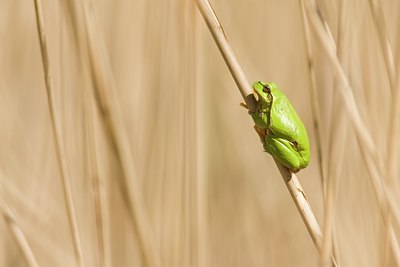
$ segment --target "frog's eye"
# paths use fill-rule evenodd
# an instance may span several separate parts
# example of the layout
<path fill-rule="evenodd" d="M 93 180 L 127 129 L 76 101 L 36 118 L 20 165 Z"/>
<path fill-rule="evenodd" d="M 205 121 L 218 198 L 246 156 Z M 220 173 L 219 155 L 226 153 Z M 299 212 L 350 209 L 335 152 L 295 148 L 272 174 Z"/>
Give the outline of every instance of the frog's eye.
<path fill-rule="evenodd" d="M 263 88 L 263 92 L 266 93 L 270 93 L 271 89 L 270 89 L 269 85 L 264 85 Z"/>

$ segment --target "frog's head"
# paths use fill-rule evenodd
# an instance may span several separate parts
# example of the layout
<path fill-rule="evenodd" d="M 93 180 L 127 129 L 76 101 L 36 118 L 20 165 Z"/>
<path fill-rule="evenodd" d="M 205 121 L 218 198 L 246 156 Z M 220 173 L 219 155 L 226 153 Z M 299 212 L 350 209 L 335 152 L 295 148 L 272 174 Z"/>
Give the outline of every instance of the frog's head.
<path fill-rule="evenodd" d="M 260 81 L 256 81 L 252 86 L 257 96 L 258 103 L 256 111 L 253 113 L 251 115 L 255 123 L 258 128 L 263 129 L 268 128 L 269 124 L 269 118 L 272 102 L 272 94 L 271 89 L 275 88 L 277 86 L 273 83 L 268 83 Z"/>
<path fill-rule="evenodd" d="M 258 98 L 259 105 L 259 109 L 260 109 L 265 112 L 268 111 L 271 105 L 272 100 L 272 96 L 271 89 L 276 87 L 275 83 L 269 82 L 257 81 L 252 86 Z"/>

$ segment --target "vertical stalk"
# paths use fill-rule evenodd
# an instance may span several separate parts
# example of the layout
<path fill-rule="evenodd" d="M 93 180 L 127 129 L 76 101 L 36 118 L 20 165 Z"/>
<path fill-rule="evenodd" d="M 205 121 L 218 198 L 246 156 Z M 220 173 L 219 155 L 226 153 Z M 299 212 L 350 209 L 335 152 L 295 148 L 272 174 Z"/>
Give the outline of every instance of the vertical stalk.
<path fill-rule="evenodd" d="M 42 60 L 46 90 L 49 108 L 56 151 L 58 164 L 60 169 L 64 195 L 67 210 L 70 229 L 72 234 L 75 254 L 78 266 L 84 266 L 82 250 L 78 228 L 75 208 L 73 202 L 73 198 L 71 190 L 70 179 L 64 147 L 61 128 L 59 119 L 57 116 L 57 109 L 54 98 L 54 92 L 52 87 L 51 74 L 48 54 L 45 29 L 41 3 L 41 0 L 34 0 L 37 26 L 38 33 L 41 51 Z"/>

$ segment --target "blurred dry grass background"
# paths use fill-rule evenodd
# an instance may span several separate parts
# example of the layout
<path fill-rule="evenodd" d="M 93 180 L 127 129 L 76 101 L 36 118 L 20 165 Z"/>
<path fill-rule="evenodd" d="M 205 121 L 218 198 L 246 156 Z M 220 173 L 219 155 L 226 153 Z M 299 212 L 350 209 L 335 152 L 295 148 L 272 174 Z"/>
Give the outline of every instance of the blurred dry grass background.
<path fill-rule="evenodd" d="M 58 117 L 60 121 L 82 249 L 84 266 L 278 266 L 318 266 L 318 254 L 271 158 L 263 152 L 246 111 L 238 106 L 242 100 L 234 82 L 193 1 L 188 0 L 70 1 L 43 1 L 43 9 Z M 0 266 L 27 266 L 10 227 L 17 222 L 40 266 L 77 266 L 65 203 L 47 101 L 33 1 L 4 1 L 0 3 L 0 186 L 2 211 L 8 204 L 16 218 L 0 220 Z M 230 42 L 249 80 L 269 80 L 277 82 L 293 103 L 308 129 L 311 141 L 312 157 L 310 166 L 298 174 L 321 226 L 324 220 L 324 199 L 317 158 L 309 89 L 310 75 L 305 34 L 299 1 L 236 1 L 220 0 L 212 2 Z M 334 166 L 340 180 L 336 193 L 334 220 L 334 236 L 340 266 L 396 266 L 393 256 L 385 247 L 387 242 L 385 224 L 380 215 L 381 204 L 376 201 L 361 151 L 342 100 L 338 97 L 334 71 L 317 39 L 312 34 L 310 39 L 319 109 L 323 169 Z M 388 146 L 399 150 L 398 141 L 388 139 L 390 118 L 396 116 L 396 139 L 399 135 L 398 115 L 391 112 L 392 91 L 369 1 L 333 1 L 319 0 L 318 4 L 341 50 L 340 59 L 350 83 L 362 118 L 376 145 L 382 174 L 386 174 Z M 395 63 L 400 49 L 400 1 L 382 0 L 383 13 Z M 400 187 L 397 177 L 390 179 L 383 175 L 398 204 Z M 111 102 L 107 109 L 97 103 L 102 99 Z M 394 161 L 397 173 L 400 156 L 395 154 Z M 336 147 L 344 147 L 344 153 L 332 153 Z M 91 41 L 96 46 L 92 55 L 88 46 Z M 99 97 L 99 90 L 107 93 Z M 340 22 L 343 28 L 338 34 Z"/>

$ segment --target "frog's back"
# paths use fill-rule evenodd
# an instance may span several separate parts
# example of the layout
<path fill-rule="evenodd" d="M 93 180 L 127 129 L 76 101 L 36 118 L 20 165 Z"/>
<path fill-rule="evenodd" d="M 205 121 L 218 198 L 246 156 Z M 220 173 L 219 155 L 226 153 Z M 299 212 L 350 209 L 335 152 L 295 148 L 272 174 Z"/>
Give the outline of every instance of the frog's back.
<path fill-rule="evenodd" d="M 290 102 L 287 98 L 277 87 L 275 83 L 268 83 L 269 87 L 271 88 L 271 92 L 273 99 L 271 110 L 271 114 L 273 114 L 270 118 L 270 127 L 269 127 L 273 134 L 284 138 L 289 141 L 297 143 L 297 150 L 304 160 L 305 166 L 307 166 L 310 158 L 309 151 L 309 141 L 306 129 L 303 123 L 300 119 L 297 113 Z"/>

